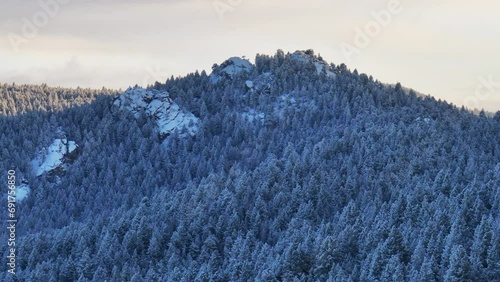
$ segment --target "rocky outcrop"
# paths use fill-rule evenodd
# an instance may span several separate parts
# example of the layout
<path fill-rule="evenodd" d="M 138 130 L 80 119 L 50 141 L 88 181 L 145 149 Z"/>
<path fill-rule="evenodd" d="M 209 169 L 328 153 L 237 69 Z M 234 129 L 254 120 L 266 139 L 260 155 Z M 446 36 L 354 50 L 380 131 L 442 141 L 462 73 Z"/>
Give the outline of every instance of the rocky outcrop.
<path fill-rule="evenodd" d="M 319 56 L 315 56 L 313 51 L 312 50 L 308 50 L 306 51 L 296 51 L 289 57 L 293 60 L 304 63 L 313 63 L 316 69 L 318 75 L 320 75 L 324 72 L 327 77 L 334 78 L 336 77 L 335 73 L 333 72 L 329 64 L 325 61 Z"/>
<path fill-rule="evenodd" d="M 65 138 L 61 138 L 59 139 L 55 139 L 49 147 L 42 149 L 34 160 L 32 160 L 32 167 L 35 175 L 40 176 L 46 174 L 52 177 L 61 177 L 65 174 L 67 166 L 75 161 L 78 156 L 79 151 L 78 146 L 74 141 L 70 141 Z"/>
<path fill-rule="evenodd" d="M 134 88 L 130 88 L 122 94 L 116 97 L 113 103 L 114 109 L 130 111 L 137 119 L 145 114 L 149 118 L 155 122 L 157 131 L 161 141 L 162 141 L 170 135 L 176 130 L 182 135 L 195 135 L 198 130 L 198 126 L 199 120 L 191 113 L 181 109 L 169 96 L 167 91 L 147 90 L 140 87 Z"/>
<path fill-rule="evenodd" d="M 243 72 L 250 73 L 253 69 L 254 66 L 246 59 L 238 57 L 231 57 L 220 65 L 214 65 L 212 72 L 210 76 L 210 81 L 213 83 L 217 83 L 223 78 L 232 78 L 239 74 Z"/>

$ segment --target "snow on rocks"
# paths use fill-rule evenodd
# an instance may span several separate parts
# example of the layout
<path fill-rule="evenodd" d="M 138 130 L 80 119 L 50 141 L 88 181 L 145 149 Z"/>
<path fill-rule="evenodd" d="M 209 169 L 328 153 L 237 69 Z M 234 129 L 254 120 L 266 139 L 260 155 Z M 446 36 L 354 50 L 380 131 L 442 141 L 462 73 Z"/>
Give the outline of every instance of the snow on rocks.
<path fill-rule="evenodd" d="M 3 197 L 5 200 L 9 199 L 9 195 L 11 197 L 15 196 L 15 200 L 19 203 L 23 201 L 28 198 L 31 188 L 29 185 L 29 182 L 25 179 L 23 179 L 20 185 L 16 185 L 15 188 L 15 195 L 9 193 L 5 193 Z"/>
<path fill-rule="evenodd" d="M 30 186 L 27 184 L 24 183 L 16 187 L 16 200 L 17 202 L 21 202 L 27 198 L 31 190 Z"/>
<path fill-rule="evenodd" d="M 251 72 L 253 66 L 248 60 L 237 57 L 232 57 L 226 61 L 221 65 L 222 69 L 222 71 L 231 76 L 233 76 L 240 73 L 244 71 L 249 72 Z"/>
<path fill-rule="evenodd" d="M 114 100 L 113 105 L 121 110 L 129 110 L 137 119 L 144 113 L 150 118 L 155 121 L 160 138 L 163 140 L 170 135 L 173 131 L 177 130 L 182 134 L 195 135 L 198 129 L 198 125 L 199 119 L 195 117 L 192 113 L 184 111 L 170 98 L 167 91 L 147 90 L 139 87 L 130 88 Z"/>
<path fill-rule="evenodd" d="M 263 122 L 265 118 L 265 114 L 262 112 L 257 111 L 253 109 L 249 109 L 249 110 L 242 113 L 242 117 L 249 122 L 252 122 L 250 123 L 257 121 Z"/>
<path fill-rule="evenodd" d="M 254 88 L 254 84 L 253 81 L 248 80 L 245 82 L 245 86 L 249 89 L 253 89 Z"/>
<path fill-rule="evenodd" d="M 415 122 L 420 123 L 430 124 L 433 120 L 431 118 L 427 117 L 417 117 L 415 120 Z"/>
<path fill-rule="evenodd" d="M 74 141 L 69 141 L 65 138 L 61 138 L 59 139 L 55 139 L 52 143 L 48 148 L 44 148 L 32 162 L 32 167 L 34 172 L 36 176 L 40 176 L 46 173 L 53 174 L 64 173 L 65 167 L 66 164 L 73 161 L 76 157 L 77 150 L 78 146 Z"/>
<path fill-rule="evenodd" d="M 270 94 L 271 86 L 271 84 L 274 78 L 274 75 L 270 72 L 266 72 L 259 75 L 252 80 L 246 80 L 245 85 L 246 89 L 252 92 L 254 92 L 266 94 Z"/>
<path fill-rule="evenodd" d="M 327 62 L 325 61 L 320 57 L 314 56 L 314 54 L 311 49 L 307 51 L 296 51 L 292 54 L 290 56 L 291 59 L 299 62 L 304 63 L 312 62 L 316 68 L 317 74 L 319 75 L 325 72 L 326 76 L 330 78 L 335 78 L 336 76 L 334 72 L 332 72 L 331 68 Z"/>
<path fill-rule="evenodd" d="M 227 77 L 232 78 L 241 73 L 244 72 L 250 73 L 253 69 L 253 65 L 246 59 L 238 57 L 232 57 L 227 60 L 223 62 L 220 66 L 214 66 L 211 76 L 210 74 L 210 79 L 212 83 L 216 83 L 222 79 L 223 77 Z"/>

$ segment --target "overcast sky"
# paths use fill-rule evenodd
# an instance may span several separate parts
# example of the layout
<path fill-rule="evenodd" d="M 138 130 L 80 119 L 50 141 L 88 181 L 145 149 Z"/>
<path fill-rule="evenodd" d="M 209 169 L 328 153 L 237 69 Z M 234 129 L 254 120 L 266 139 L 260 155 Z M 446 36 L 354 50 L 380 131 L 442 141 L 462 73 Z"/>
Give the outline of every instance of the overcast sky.
<path fill-rule="evenodd" d="M 232 56 L 246 56 L 253 61 L 256 53 L 273 54 L 279 48 L 290 52 L 312 48 L 326 60 L 335 64 L 346 63 L 348 67 L 370 75 L 383 82 L 392 83 L 399 82 L 418 91 L 459 105 L 478 106 L 490 111 L 500 110 L 500 7 L 497 0 L 374 0 L 370 1 L 324 0 L 293 1 L 277 0 L 43 0 L 0 0 L 0 83 L 46 83 L 53 86 L 126 88 L 131 85 L 141 85 L 203 69 L 209 71 L 213 63 L 219 63 Z"/>

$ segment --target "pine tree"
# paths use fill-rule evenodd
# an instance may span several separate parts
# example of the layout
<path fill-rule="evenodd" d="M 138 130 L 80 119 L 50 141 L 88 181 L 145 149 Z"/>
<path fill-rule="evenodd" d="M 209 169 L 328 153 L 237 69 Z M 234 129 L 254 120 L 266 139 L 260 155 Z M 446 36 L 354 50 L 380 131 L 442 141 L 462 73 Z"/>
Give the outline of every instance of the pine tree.
<path fill-rule="evenodd" d="M 469 259 L 467 254 L 465 250 L 462 245 L 454 245 L 452 249 L 449 268 L 447 270 L 444 277 L 444 282 L 464 282 L 471 281 L 471 273 Z"/>

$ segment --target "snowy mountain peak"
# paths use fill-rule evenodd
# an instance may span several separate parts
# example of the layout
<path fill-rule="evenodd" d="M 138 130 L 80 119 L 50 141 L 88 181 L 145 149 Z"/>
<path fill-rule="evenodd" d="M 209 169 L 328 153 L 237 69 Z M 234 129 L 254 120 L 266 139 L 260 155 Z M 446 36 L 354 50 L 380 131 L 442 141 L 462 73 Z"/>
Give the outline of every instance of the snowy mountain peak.
<path fill-rule="evenodd" d="M 169 96 L 168 92 L 164 91 L 149 90 L 140 87 L 130 88 L 114 100 L 113 105 L 121 110 L 129 110 L 137 119 L 144 113 L 157 124 L 157 130 L 162 141 L 174 131 L 179 130 L 181 134 L 186 133 L 190 135 L 194 135 L 198 129 L 197 125 L 199 121 L 193 114 L 182 110 Z"/>

